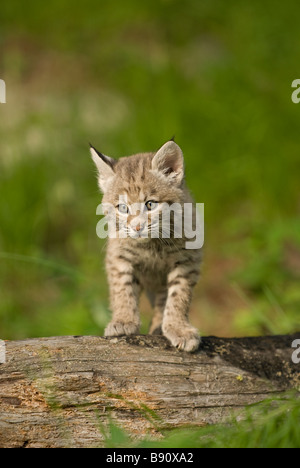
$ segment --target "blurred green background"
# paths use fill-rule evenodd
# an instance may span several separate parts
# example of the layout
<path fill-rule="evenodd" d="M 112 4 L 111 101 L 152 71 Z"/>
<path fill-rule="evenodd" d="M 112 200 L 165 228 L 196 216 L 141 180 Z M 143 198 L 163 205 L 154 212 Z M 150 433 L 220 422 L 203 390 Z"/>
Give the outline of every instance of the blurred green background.
<path fill-rule="evenodd" d="M 3 0 L 0 7 L 0 78 L 6 80 L 7 104 L 0 104 L 0 333 L 2 339 L 69 334 L 101 334 L 109 318 L 107 286 L 104 270 L 104 242 L 96 238 L 96 207 L 101 200 L 88 150 L 89 141 L 105 154 L 118 157 L 138 152 L 155 150 L 174 135 L 185 154 L 188 183 L 197 201 L 205 203 L 205 255 L 202 280 L 195 291 L 191 319 L 204 335 L 215 334 L 226 336 L 292 332 L 299 329 L 300 287 L 300 205 L 299 182 L 300 167 L 299 142 L 300 105 L 291 103 L 292 81 L 299 77 L 299 22 L 300 4 L 294 1 L 170 0 L 147 1 L 95 0 L 76 1 L 56 0 L 50 2 Z M 152 316 L 147 302 L 142 299 L 144 333 Z"/>

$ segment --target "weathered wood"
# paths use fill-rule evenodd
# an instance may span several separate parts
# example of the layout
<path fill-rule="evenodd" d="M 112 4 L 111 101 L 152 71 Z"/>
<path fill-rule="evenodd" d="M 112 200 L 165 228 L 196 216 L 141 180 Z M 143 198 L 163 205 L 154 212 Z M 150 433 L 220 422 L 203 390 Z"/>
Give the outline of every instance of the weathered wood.
<path fill-rule="evenodd" d="M 203 338 L 199 352 L 190 354 L 178 351 L 170 346 L 165 338 L 160 336 L 135 336 L 108 339 L 94 336 L 41 338 L 6 343 L 6 364 L 0 364 L 0 447 L 80 447 L 101 446 L 103 442 L 103 430 L 110 417 L 130 433 L 139 437 L 150 433 L 159 434 L 159 427 L 173 427 L 187 424 L 200 425 L 222 421 L 234 411 L 292 388 L 300 388 L 299 365 L 292 363 L 292 342 L 298 335 L 291 336 L 227 339 L 212 337 Z"/>

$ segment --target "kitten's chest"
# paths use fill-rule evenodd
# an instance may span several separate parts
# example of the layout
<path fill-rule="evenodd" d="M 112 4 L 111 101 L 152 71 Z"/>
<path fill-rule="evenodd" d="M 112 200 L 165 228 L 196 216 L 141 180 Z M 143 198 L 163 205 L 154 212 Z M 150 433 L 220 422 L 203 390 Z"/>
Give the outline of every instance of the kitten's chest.
<path fill-rule="evenodd" d="M 158 252 L 149 251 L 145 249 L 142 253 L 137 253 L 133 261 L 134 263 L 134 270 L 137 277 L 145 289 L 150 290 L 155 290 L 160 287 L 167 283 L 167 278 L 169 270 L 169 264 L 168 259 L 165 252 L 159 254 Z"/>
<path fill-rule="evenodd" d="M 167 249 L 155 244 L 151 246 L 141 244 L 132 249 L 125 251 L 133 266 L 135 272 L 141 281 L 143 283 L 151 281 L 152 282 L 165 283 L 173 261 L 174 261 L 173 256 Z"/>
<path fill-rule="evenodd" d="M 155 290 L 167 284 L 167 279 L 168 275 L 178 260 L 180 250 L 178 245 L 167 246 L 160 243 L 151 241 L 151 244 L 143 243 L 138 244 L 130 241 L 121 243 L 114 239 L 110 239 L 107 252 L 106 263 L 108 270 L 118 268 L 125 272 L 129 271 L 133 271 L 136 277 L 146 290 Z"/>
<path fill-rule="evenodd" d="M 146 249 L 148 248 L 143 249 L 139 248 L 140 249 L 136 249 L 136 253 L 133 258 L 133 261 L 138 270 L 146 272 L 149 271 L 152 273 L 161 271 L 162 272 L 168 270 L 168 257 L 165 251 L 158 251 L 151 249 Z"/>

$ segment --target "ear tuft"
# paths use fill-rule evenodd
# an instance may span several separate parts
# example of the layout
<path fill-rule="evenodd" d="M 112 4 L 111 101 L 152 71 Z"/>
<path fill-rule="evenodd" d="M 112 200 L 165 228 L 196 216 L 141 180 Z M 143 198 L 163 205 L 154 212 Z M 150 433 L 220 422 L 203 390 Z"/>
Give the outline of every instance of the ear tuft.
<path fill-rule="evenodd" d="M 184 162 L 182 150 L 181 151 L 180 147 L 172 140 L 164 144 L 158 151 L 153 158 L 152 163 L 152 169 L 160 172 L 172 182 L 180 185 L 183 179 L 184 175 Z"/>
<path fill-rule="evenodd" d="M 98 172 L 98 183 L 100 188 L 103 193 L 106 191 L 108 186 L 111 182 L 115 175 L 113 167 L 116 161 L 114 159 L 107 156 L 99 152 L 90 144 L 90 152 L 93 160 L 97 168 Z"/>

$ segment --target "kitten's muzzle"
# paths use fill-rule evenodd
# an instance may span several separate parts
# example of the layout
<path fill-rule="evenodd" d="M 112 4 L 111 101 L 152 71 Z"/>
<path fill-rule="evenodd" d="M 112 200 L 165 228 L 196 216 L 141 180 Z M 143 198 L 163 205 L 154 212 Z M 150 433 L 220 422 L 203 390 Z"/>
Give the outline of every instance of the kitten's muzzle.
<path fill-rule="evenodd" d="M 137 232 L 141 232 L 143 231 L 145 227 L 145 223 L 138 223 L 137 225 L 133 226 L 131 226 L 133 230 Z"/>

